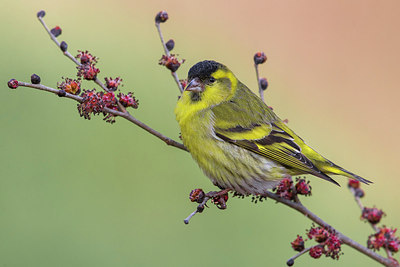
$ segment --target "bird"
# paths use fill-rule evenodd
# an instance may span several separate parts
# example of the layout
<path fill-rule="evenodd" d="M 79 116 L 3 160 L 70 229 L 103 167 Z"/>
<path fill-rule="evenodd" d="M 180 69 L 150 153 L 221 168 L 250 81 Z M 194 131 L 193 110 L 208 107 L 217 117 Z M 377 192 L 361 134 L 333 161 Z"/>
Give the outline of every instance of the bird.
<path fill-rule="evenodd" d="M 337 182 L 328 175 L 341 175 L 368 184 L 373 183 L 335 164 L 321 155 L 305 143 L 303 139 L 296 134 L 255 94 L 244 84 L 238 80 L 232 71 L 224 65 L 212 60 L 206 60 L 197 63 L 189 69 L 187 83 L 176 105 L 174 112 L 181 131 L 181 136 L 183 143 L 204 173 L 209 177 L 213 184 L 223 190 L 232 190 L 241 195 L 264 195 L 266 191 L 273 188 L 283 179 L 301 175 L 310 174 L 340 186 Z"/>

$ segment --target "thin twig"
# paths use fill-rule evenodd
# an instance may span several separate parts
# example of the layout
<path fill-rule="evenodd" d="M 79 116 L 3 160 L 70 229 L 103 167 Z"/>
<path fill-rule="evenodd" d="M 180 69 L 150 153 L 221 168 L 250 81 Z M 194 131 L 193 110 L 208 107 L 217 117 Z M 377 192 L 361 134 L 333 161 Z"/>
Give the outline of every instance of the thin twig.
<path fill-rule="evenodd" d="M 205 194 L 203 201 L 198 205 L 196 210 L 189 215 L 184 221 L 185 224 L 188 224 L 190 219 L 197 213 L 201 213 L 209 200 L 214 198 L 220 196 L 224 195 L 231 191 L 231 189 L 224 189 L 220 191 L 211 191 Z M 226 206 L 223 208 L 220 207 L 220 209 L 225 209 L 226 207 Z"/>
<path fill-rule="evenodd" d="M 157 29 L 162 45 L 165 53 L 169 58 L 171 55 L 167 47 L 166 48 L 166 43 L 165 43 L 163 35 L 161 30 L 160 23 L 155 23 L 155 25 Z M 183 91 L 183 89 L 178 76 L 176 72 L 171 72 L 171 74 L 173 77 L 177 85 L 180 92 L 182 93 Z"/>
<path fill-rule="evenodd" d="M 60 48 L 60 44 L 61 45 L 57 38 L 52 34 L 45 22 L 43 18 L 44 17 L 38 17 L 39 20 L 49 35 L 52 41 Z M 62 53 L 69 58 L 71 60 L 78 66 L 82 66 L 82 64 L 74 57 L 70 54 L 68 50 Z M 94 82 L 107 92 L 109 92 L 109 89 L 96 77 L 94 80 Z"/>
<path fill-rule="evenodd" d="M 210 197 L 206 195 L 204 198 L 204 200 L 198 205 L 197 209 L 193 212 L 185 219 L 184 218 L 184 223 L 187 224 L 189 224 L 189 221 L 195 214 L 200 213 L 203 211 L 204 207 L 206 204 L 210 199 Z"/>
<path fill-rule="evenodd" d="M 361 211 L 362 213 L 364 209 L 364 206 L 361 201 L 361 198 L 359 196 L 358 197 L 354 188 L 351 187 L 349 188 L 354 197 L 355 200 Z M 385 248 L 385 251 L 389 259 L 393 257 L 391 251 L 387 248 Z M 379 232 L 379 229 L 374 224 L 370 223 L 369 223 L 375 232 L 375 233 Z"/>
<path fill-rule="evenodd" d="M 171 139 L 167 137 L 135 118 L 118 102 L 117 104 L 120 110 L 121 111 L 112 110 L 114 109 L 104 108 L 103 111 L 113 115 L 122 117 L 133 123 L 153 135 L 157 137 L 169 145 L 179 148 L 179 149 L 187 151 L 186 147 L 182 144 Z M 19 85 L 22 86 L 29 87 L 54 93 L 58 94 L 59 90 L 41 85 L 37 85 L 20 82 L 19 81 Z M 52 34 L 42 17 L 38 17 L 39 20 L 55 44 L 60 48 L 60 43 L 56 37 Z M 63 54 L 73 61 L 76 65 L 81 66 L 82 64 L 74 57 L 67 51 L 63 52 Z M 110 90 L 96 77 L 94 82 L 107 92 Z M 82 98 L 78 96 L 66 93 L 65 97 L 73 99 L 79 102 L 82 102 Z M 179 86 L 180 84 L 178 79 Z"/>
<path fill-rule="evenodd" d="M 259 90 L 259 94 L 262 101 L 264 102 L 264 91 L 261 86 L 259 75 L 258 63 L 257 65 L 255 62 L 254 66 L 256 74 L 257 82 Z"/>
<path fill-rule="evenodd" d="M 43 19 L 43 17 L 40 17 L 38 18 L 41 23 L 49 35 L 50 37 L 56 45 L 60 48 L 60 43 L 56 37 L 52 34 L 50 30 L 46 24 Z M 71 55 L 68 50 L 64 52 L 63 53 L 63 54 L 73 61 L 76 64 L 80 66 L 81 65 L 76 59 L 76 58 Z"/>
<path fill-rule="evenodd" d="M 287 265 L 291 266 L 292 265 L 293 265 L 295 259 L 299 257 L 307 252 L 312 248 L 315 246 L 311 246 L 311 247 L 306 248 L 297 254 L 292 257 L 287 261 Z M 291 263 L 290 265 L 288 264 Z M 317 244 L 316 246 L 318 246 Z"/>
<path fill-rule="evenodd" d="M 335 233 L 342 243 L 346 244 L 351 247 L 373 259 L 386 266 L 393 267 L 398 266 L 390 259 L 384 257 L 363 246 L 350 238 L 341 233 L 335 229 L 334 231 Z M 314 222 L 323 227 L 327 229 L 334 229 L 333 227 L 324 221 L 301 204 L 282 198 L 273 193 L 268 191 L 266 194 L 266 196 L 294 209 L 301 213 Z"/>
<path fill-rule="evenodd" d="M 140 121 L 134 117 L 127 111 L 123 112 L 107 108 L 104 108 L 103 111 L 112 115 L 122 117 L 138 126 L 153 135 L 165 142 L 168 145 L 173 146 L 182 150 L 187 151 L 186 147 L 182 144 L 174 140 L 169 138 Z M 36 89 L 53 93 L 58 95 L 60 90 L 49 87 L 39 84 L 32 84 L 18 81 L 18 85 L 24 87 L 28 87 Z M 64 97 L 69 98 L 81 103 L 83 100 L 83 98 L 79 96 L 67 93 L 66 93 Z"/>

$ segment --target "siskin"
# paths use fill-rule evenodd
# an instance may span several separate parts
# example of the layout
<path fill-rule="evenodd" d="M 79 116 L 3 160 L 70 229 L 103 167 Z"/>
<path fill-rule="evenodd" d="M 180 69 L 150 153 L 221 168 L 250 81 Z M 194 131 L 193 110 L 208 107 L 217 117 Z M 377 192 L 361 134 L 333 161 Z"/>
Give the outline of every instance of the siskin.
<path fill-rule="evenodd" d="M 262 100 L 237 79 L 233 73 L 225 66 L 215 61 L 203 61 L 194 65 L 188 72 L 188 83 L 175 108 L 175 115 L 181 129 L 181 134 L 184 144 L 200 167 L 216 186 L 222 189 L 230 189 L 244 195 L 262 195 L 269 189 L 273 188 L 281 179 L 303 174 L 310 174 L 340 185 L 328 175 L 333 174 L 341 175 L 358 180 L 367 184 L 371 182 L 340 167 L 322 156 L 310 147 L 283 122 Z"/>

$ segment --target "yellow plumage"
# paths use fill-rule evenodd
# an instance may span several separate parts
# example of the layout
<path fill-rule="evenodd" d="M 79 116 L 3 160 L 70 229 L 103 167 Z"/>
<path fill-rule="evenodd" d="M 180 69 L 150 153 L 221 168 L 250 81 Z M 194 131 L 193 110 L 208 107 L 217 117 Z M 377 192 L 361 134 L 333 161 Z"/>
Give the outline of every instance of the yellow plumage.
<path fill-rule="evenodd" d="M 206 175 L 211 179 L 214 184 L 222 189 L 231 189 L 244 195 L 253 194 L 263 194 L 280 180 L 294 175 L 311 174 L 337 184 L 328 174 L 339 174 L 368 183 L 370 182 L 334 164 L 323 157 L 310 147 L 284 123 L 264 104 L 262 100 L 241 83 L 227 67 L 214 61 L 204 61 L 196 64 L 189 71 L 188 77 L 189 83 L 178 102 L 175 110 L 176 118 L 180 126 L 183 142 Z"/>

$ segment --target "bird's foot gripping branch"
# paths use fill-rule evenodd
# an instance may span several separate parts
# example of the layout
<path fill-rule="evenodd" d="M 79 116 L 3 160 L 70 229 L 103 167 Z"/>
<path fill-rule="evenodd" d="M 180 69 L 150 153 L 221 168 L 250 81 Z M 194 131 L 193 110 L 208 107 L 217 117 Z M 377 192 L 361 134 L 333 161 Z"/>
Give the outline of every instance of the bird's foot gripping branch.
<path fill-rule="evenodd" d="M 311 196 L 311 185 L 302 178 L 294 181 L 290 178 L 282 180 L 276 188 L 261 195 L 252 196 L 253 202 L 260 202 L 268 198 L 272 199 L 297 211 L 309 218 L 315 224 L 307 231 L 305 239 L 299 234 L 291 244 L 292 248 L 299 253 L 286 261 L 289 266 L 293 265 L 296 258 L 307 253 L 314 258 L 318 258 L 324 255 L 333 259 L 338 259 L 342 253 L 342 245 L 348 245 L 363 254 L 386 266 L 399 266 L 398 262 L 394 259 L 392 254 L 399 251 L 400 241 L 396 234 L 396 229 L 383 226 L 377 226 L 384 214 L 380 209 L 364 207 L 360 201 L 365 194 L 357 180 L 349 180 L 349 188 L 361 210 L 361 218 L 369 223 L 374 231 L 364 242 L 368 246 L 364 246 L 344 235 L 306 208 L 301 202 L 299 196 Z M 43 85 L 41 79 L 38 75 L 32 74 L 30 83 L 12 79 L 8 81 L 8 88 L 15 89 L 21 86 L 49 92 L 61 97 L 76 100 L 79 114 L 86 119 L 90 119 L 95 115 L 103 115 L 106 122 L 114 123 L 118 117 L 122 117 L 171 146 L 188 151 L 183 144 L 167 137 L 131 115 L 129 111 L 138 108 L 139 102 L 134 96 L 132 92 L 122 92 L 120 88 L 122 81 L 120 77 L 104 79 L 104 83 L 98 78 L 100 70 L 97 57 L 85 50 L 78 50 L 75 57 L 71 54 L 65 41 L 59 42 L 58 38 L 63 30 L 57 26 L 50 30 L 44 21 L 45 11 L 38 11 L 37 17 L 49 35 L 51 39 L 65 56 L 74 63 L 77 73 L 75 78 L 62 78 L 54 88 Z M 171 39 L 165 42 L 160 25 L 168 20 L 168 12 L 162 11 L 155 16 L 155 24 L 165 53 L 158 62 L 169 70 L 180 92 L 186 87 L 187 81 L 178 79 L 177 71 L 184 61 L 179 59 L 170 51 L 174 49 L 175 42 Z M 229 196 L 245 198 L 244 194 L 239 194 L 227 189 L 217 192 L 213 191 L 206 193 L 201 189 L 194 189 L 190 194 L 190 201 L 198 203 L 196 210 L 184 221 L 187 225 L 191 217 L 196 214 L 204 211 L 208 201 L 210 201 L 222 210 L 226 209 Z M 259 66 L 268 60 L 264 53 L 259 52 L 254 55 L 254 63 L 261 100 L 269 82 L 264 78 L 259 78 Z M 94 82 L 98 88 L 82 89 L 81 80 L 89 80 Z M 382 249 L 386 254 L 386 258 L 376 252 Z M 317 242 L 306 248 L 305 243 L 313 241 Z"/>

